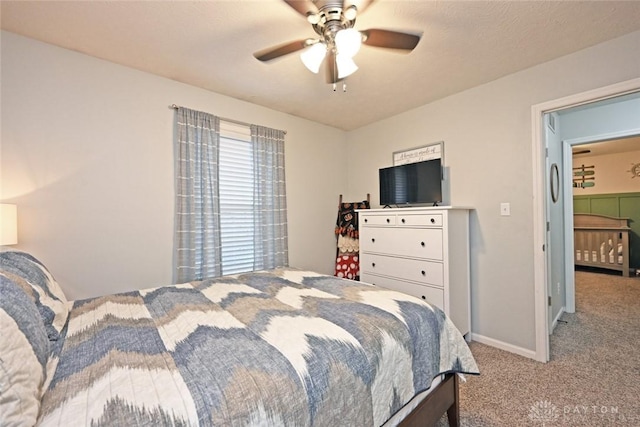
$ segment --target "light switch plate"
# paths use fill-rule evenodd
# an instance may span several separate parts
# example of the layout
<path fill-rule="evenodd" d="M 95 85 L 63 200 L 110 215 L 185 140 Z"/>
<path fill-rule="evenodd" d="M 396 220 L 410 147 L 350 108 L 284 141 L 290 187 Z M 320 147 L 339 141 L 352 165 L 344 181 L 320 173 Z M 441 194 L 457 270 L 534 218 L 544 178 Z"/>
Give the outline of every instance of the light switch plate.
<path fill-rule="evenodd" d="M 501 216 L 510 216 L 510 203 L 506 202 L 504 202 L 500 204 L 500 212 Z"/>

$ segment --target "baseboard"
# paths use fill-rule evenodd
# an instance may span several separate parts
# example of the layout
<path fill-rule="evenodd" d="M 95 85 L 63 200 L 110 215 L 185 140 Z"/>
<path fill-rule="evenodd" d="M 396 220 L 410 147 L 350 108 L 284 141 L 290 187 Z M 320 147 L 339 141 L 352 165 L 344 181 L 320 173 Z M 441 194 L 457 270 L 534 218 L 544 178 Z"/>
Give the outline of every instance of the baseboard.
<path fill-rule="evenodd" d="M 556 327 L 560 318 L 564 313 L 565 311 L 565 306 L 561 307 L 557 315 L 554 319 L 551 326 L 551 333 L 549 334 L 552 334 Z"/>
<path fill-rule="evenodd" d="M 475 333 L 471 333 L 471 340 L 500 349 L 505 351 L 523 356 L 532 359 L 536 360 L 536 351 L 520 347 L 491 338 L 481 335 Z"/>

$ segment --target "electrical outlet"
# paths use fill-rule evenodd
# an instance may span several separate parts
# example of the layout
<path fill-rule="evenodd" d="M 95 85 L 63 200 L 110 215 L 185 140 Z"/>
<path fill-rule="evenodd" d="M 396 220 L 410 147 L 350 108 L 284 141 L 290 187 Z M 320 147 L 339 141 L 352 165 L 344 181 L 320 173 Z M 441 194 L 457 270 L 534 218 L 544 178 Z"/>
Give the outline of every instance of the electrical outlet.
<path fill-rule="evenodd" d="M 506 202 L 504 202 L 500 204 L 500 212 L 501 216 L 510 216 L 510 203 Z"/>

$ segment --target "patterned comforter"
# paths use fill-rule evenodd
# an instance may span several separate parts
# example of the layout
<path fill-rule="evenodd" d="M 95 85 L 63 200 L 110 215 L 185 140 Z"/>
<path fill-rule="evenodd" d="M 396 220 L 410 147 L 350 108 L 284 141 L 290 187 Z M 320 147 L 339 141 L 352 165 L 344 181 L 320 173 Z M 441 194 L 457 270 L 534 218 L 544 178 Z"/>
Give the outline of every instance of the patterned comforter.
<path fill-rule="evenodd" d="M 75 301 L 53 357 L 55 372 L 43 397 L 38 424 L 45 426 L 159 426 L 163 425 L 270 426 L 379 426 L 418 393 L 429 388 L 434 377 L 447 372 L 478 373 L 477 366 L 462 336 L 441 311 L 416 298 L 366 284 L 292 269 L 278 269 Z"/>

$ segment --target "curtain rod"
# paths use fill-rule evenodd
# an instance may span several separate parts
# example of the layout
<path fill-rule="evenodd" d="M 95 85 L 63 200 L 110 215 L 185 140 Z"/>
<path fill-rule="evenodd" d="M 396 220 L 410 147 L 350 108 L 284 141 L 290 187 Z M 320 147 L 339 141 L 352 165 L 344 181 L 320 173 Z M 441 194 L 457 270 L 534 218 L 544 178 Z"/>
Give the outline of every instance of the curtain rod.
<path fill-rule="evenodd" d="M 219 117 L 220 120 L 244 126 L 251 126 L 251 124 L 249 123 L 227 118 Z M 170 107 L 171 108 L 176 110 L 180 108 L 181 107 L 175 104 L 171 104 Z M 283 131 L 286 136 L 287 132 L 288 131 Z M 185 108 L 187 107 L 182 107 Z"/>

